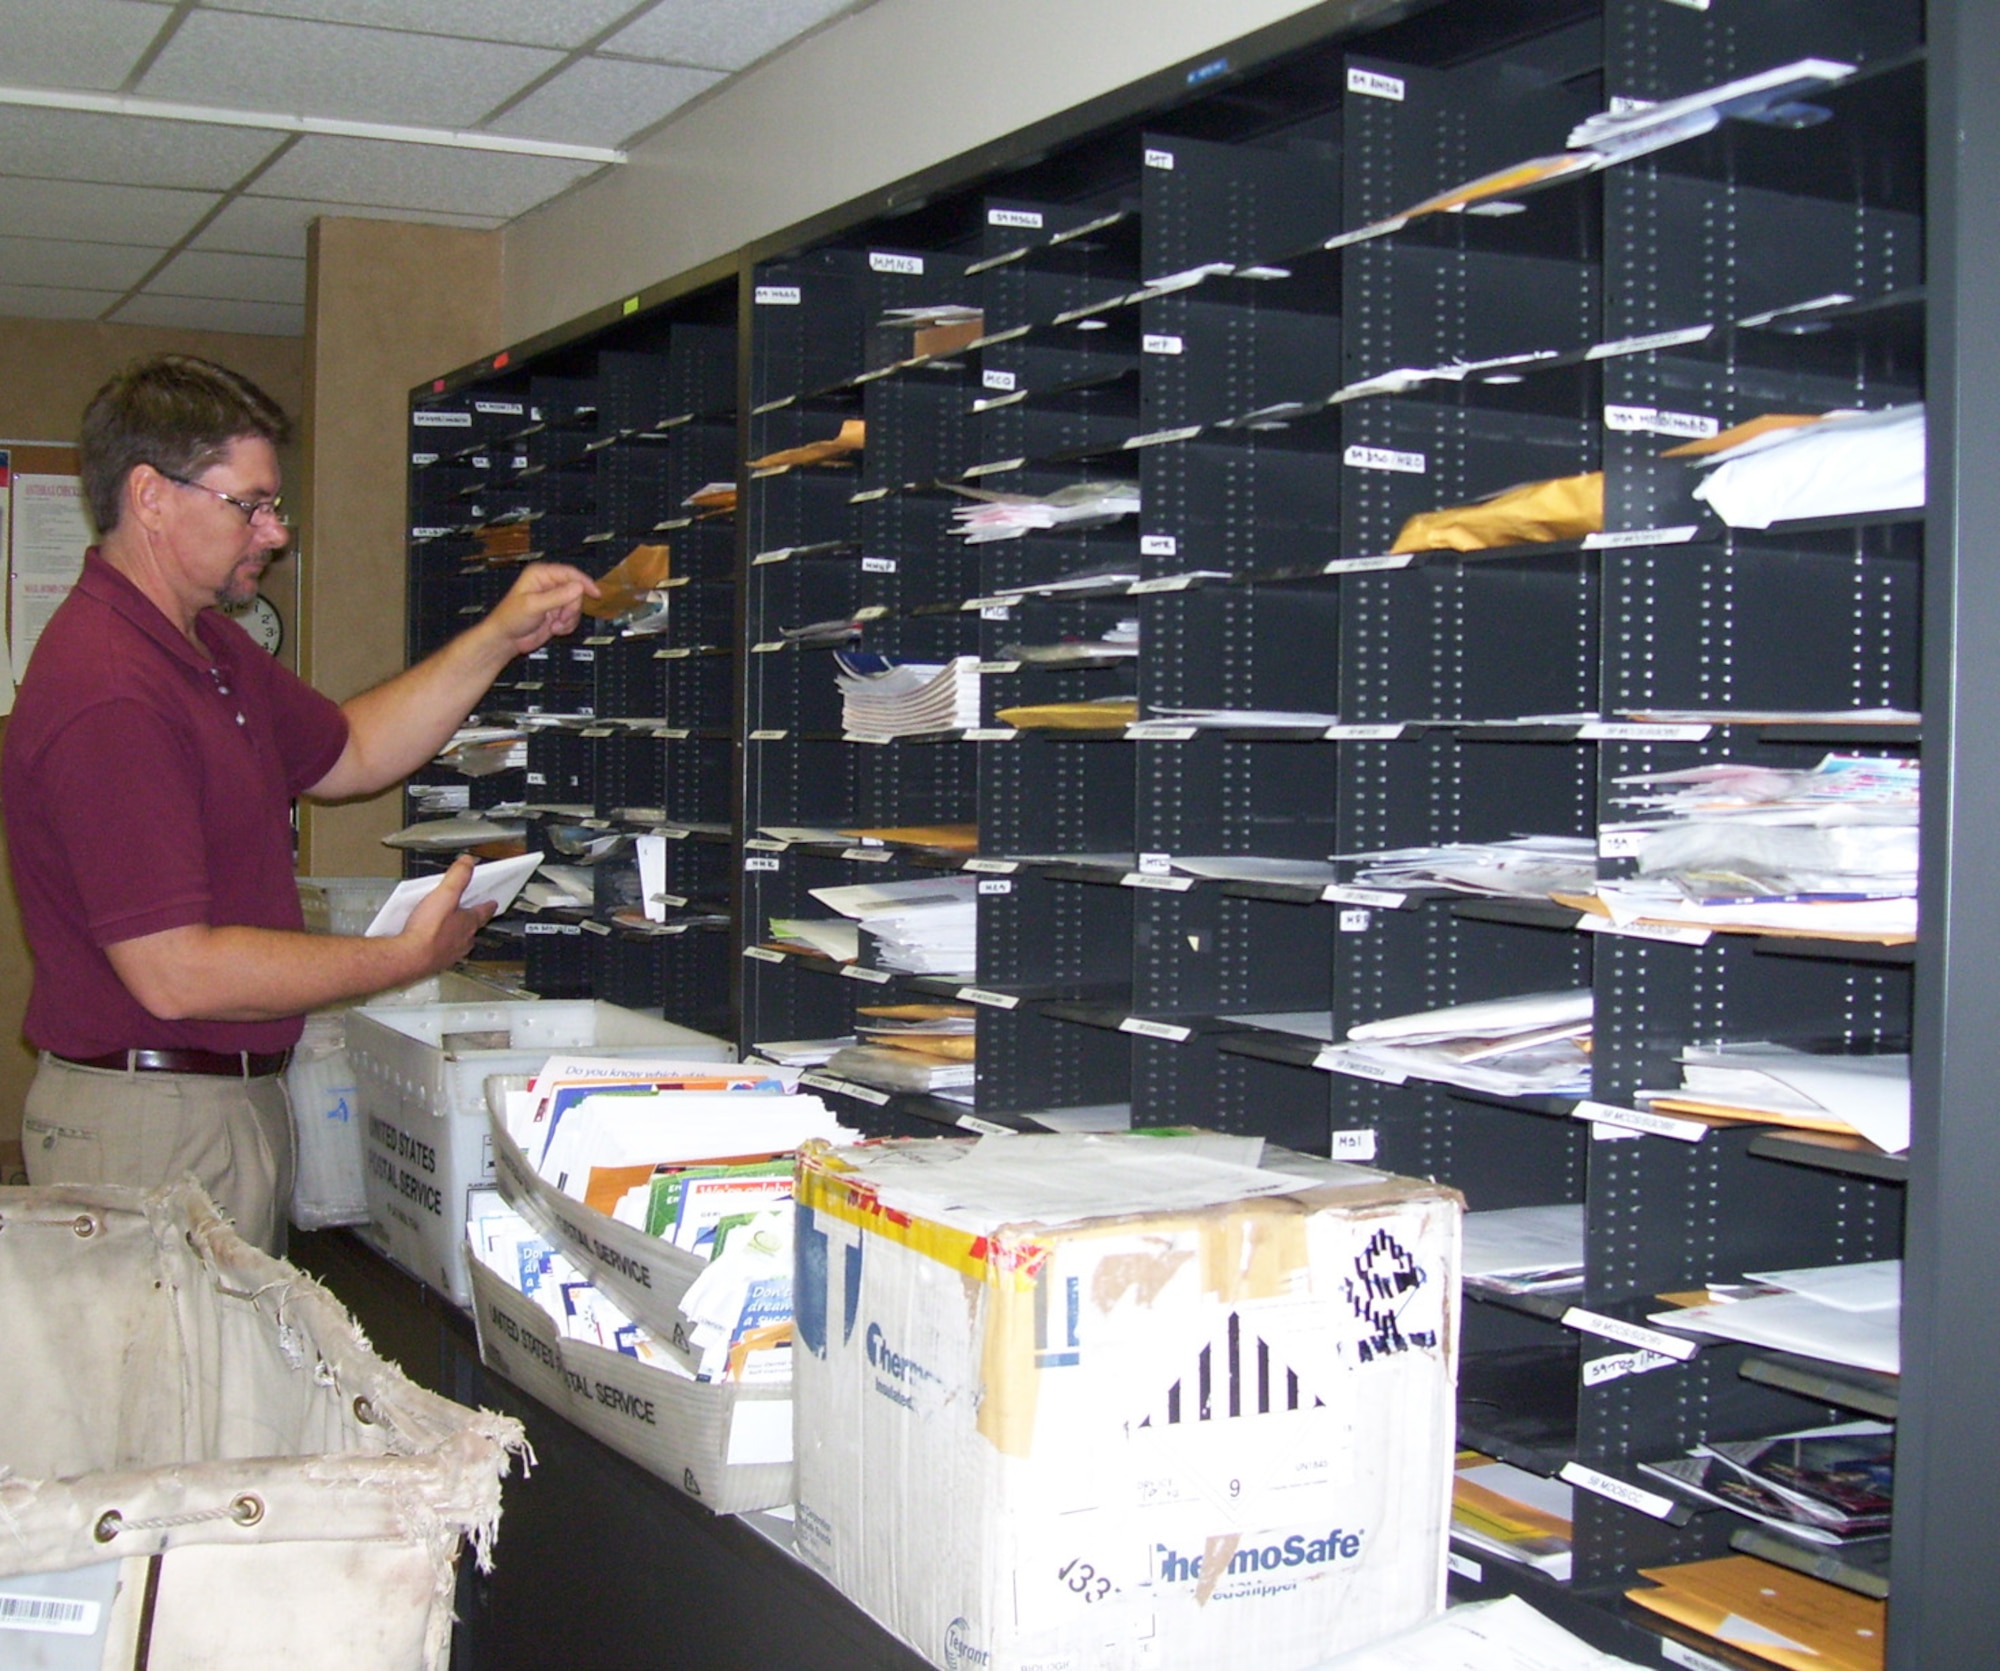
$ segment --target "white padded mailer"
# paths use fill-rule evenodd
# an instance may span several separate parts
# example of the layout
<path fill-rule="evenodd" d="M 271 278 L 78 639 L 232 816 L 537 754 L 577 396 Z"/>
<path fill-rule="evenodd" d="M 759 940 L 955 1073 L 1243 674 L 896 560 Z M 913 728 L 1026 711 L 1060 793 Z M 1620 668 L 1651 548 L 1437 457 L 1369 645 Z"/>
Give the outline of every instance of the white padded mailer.
<path fill-rule="evenodd" d="M 501 1479 L 523 1440 L 518 1423 L 426 1393 L 372 1351 L 342 1307 L 311 1278 L 245 1244 L 192 1182 L 152 1194 L 109 1188 L 0 1189 L 0 1603 L 0 1666 L 53 1671 L 196 1671 L 219 1666 L 281 1665 L 301 1671 L 441 1671 L 448 1659 L 456 1557 L 468 1535 L 483 1566 L 499 1520 Z"/>

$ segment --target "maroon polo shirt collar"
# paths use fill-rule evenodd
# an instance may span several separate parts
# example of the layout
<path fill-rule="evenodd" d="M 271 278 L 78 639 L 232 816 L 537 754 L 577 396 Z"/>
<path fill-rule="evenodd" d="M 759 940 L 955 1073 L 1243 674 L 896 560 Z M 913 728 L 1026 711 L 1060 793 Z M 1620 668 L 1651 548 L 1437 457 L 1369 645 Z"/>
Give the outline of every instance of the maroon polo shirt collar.
<path fill-rule="evenodd" d="M 206 673 L 221 650 L 209 637 L 212 624 L 207 618 L 211 611 L 204 610 L 196 619 L 196 629 L 209 649 L 205 656 L 179 632 L 164 612 L 123 572 L 102 555 L 99 546 L 88 548 L 77 590 L 113 609 L 164 649 L 192 667 Z"/>

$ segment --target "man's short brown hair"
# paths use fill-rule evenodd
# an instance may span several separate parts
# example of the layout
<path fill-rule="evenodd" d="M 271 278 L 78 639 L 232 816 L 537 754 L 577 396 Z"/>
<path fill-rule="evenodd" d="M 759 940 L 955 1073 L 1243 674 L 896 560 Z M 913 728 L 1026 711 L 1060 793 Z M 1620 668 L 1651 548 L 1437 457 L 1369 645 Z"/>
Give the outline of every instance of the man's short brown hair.
<path fill-rule="evenodd" d="M 81 482 L 99 537 L 110 534 L 120 519 L 124 481 L 134 467 L 144 462 L 165 474 L 193 478 L 219 461 L 235 440 L 254 436 L 280 447 L 290 437 L 291 423 L 277 402 L 247 377 L 198 357 L 168 354 L 131 363 L 94 395 L 84 414 L 80 438 Z"/>

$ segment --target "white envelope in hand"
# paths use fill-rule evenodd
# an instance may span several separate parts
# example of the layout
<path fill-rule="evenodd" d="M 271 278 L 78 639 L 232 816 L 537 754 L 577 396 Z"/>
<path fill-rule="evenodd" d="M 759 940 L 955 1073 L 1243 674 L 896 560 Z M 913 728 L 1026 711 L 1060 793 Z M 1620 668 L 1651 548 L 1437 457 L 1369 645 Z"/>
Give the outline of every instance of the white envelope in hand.
<path fill-rule="evenodd" d="M 491 901 L 496 905 L 496 912 L 506 910 L 543 859 L 541 854 L 527 854 L 477 865 L 461 899 L 461 907 L 468 908 Z M 364 933 L 369 937 L 391 936 L 402 932 L 415 906 L 442 882 L 445 872 L 404 880 L 394 889 Z"/>

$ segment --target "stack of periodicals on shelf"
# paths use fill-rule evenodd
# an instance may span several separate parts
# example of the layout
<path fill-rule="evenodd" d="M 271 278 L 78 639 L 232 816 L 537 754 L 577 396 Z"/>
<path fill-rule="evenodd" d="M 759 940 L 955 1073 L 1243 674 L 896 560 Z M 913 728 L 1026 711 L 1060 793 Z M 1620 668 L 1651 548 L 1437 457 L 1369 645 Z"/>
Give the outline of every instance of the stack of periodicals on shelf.
<path fill-rule="evenodd" d="M 1644 1470 L 1693 1495 L 1800 1538 L 1828 1545 L 1886 1534 L 1891 1523 L 1895 1442 L 1893 1425 L 1878 1421 L 1858 1421 L 1750 1440 L 1700 1443 L 1687 1456 L 1640 1464 Z"/>
<path fill-rule="evenodd" d="M 1375 1020 L 1349 1029 L 1347 1043 L 1321 1053 L 1321 1065 L 1367 1077 L 1430 1080 L 1503 1096 L 1589 1094 L 1589 1047 L 1594 997 L 1588 988 L 1568 991 L 1530 994 Z"/>
<path fill-rule="evenodd" d="M 1650 1321 L 1674 1329 L 1729 1339 L 1887 1375 L 1900 1373 L 1901 1260 L 1746 1273 L 1749 1287 L 1710 1288 L 1706 1302 L 1652 1314 Z"/>
<path fill-rule="evenodd" d="M 1601 882 L 1592 895 L 1565 896 L 1564 902 L 1611 917 L 1616 922 L 1904 943 L 1915 936 L 1920 765 L 1915 760 L 1831 754 L 1810 770 L 1786 770 L 1747 762 L 1721 761 L 1673 772 L 1638 774 L 1618 780 L 1634 792 L 1620 798 L 1647 831 L 1637 848 L 1637 878 Z"/>
<path fill-rule="evenodd" d="M 836 679 L 843 698 L 843 727 L 852 739 L 882 740 L 974 727 L 979 723 L 979 658 L 967 655 L 942 664 L 913 663 L 852 651 L 837 651 L 834 659 L 840 671 Z"/>
<path fill-rule="evenodd" d="M 1101 525 L 1138 512 L 1140 505 L 1139 484 L 1128 479 L 1077 482 L 1041 496 L 972 488 L 958 483 L 945 484 L 954 492 L 979 502 L 953 510 L 954 532 L 971 545 L 1019 538 L 1029 533 L 1061 527 L 1079 530 Z"/>
<path fill-rule="evenodd" d="M 1773 1043 L 1749 1042 L 1685 1048 L 1679 1056 L 1683 1083 L 1673 1090 L 1640 1090 L 1636 1098 L 1657 1111 L 1860 1136 L 1888 1154 L 1904 1153 L 1910 1144 L 1910 1066 L 1907 1053 L 1821 1054 Z"/>
<path fill-rule="evenodd" d="M 975 965 L 977 877 L 949 876 L 886 884 L 860 884 L 811 890 L 811 896 L 851 920 L 857 943 L 862 933 L 870 937 L 882 967 L 905 974 L 968 974 Z M 808 931 L 808 925 L 792 920 L 794 931 Z"/>
<path fill-rule="evenodd" d="M 1485 843 L 1461 842 L 1340 856 L 1362 862 L 1353 879 L 1356 884 L 1389 889 L 1438 888 L 1461 893 L 1516 898 L 1544 898 L 1553 894 L 1586 892 L 1596 885 L 1596 844 L 1588 838 L 1532 835 Z"/>
<path fill-rule="evenodd" d="M 1580 1203 L 1468 1213 L 1463 1223 L 1462 1280 L 1466 1287 L 1506 1295 L 1534 1294 L 1578 1288 L 1583 1279 L 1585 1253 L 1583 1208 Z"/>
<path fill-rule="evenodd" d="M 1473 1451 L 1461 1451 L 1456 1459 L 1452 1504 L 1451 1541 L 1483 1553 L 1528 1565 L 1558 1580 L 1567 1581 L 1572 1573 L 1572 1487 Z"/>

